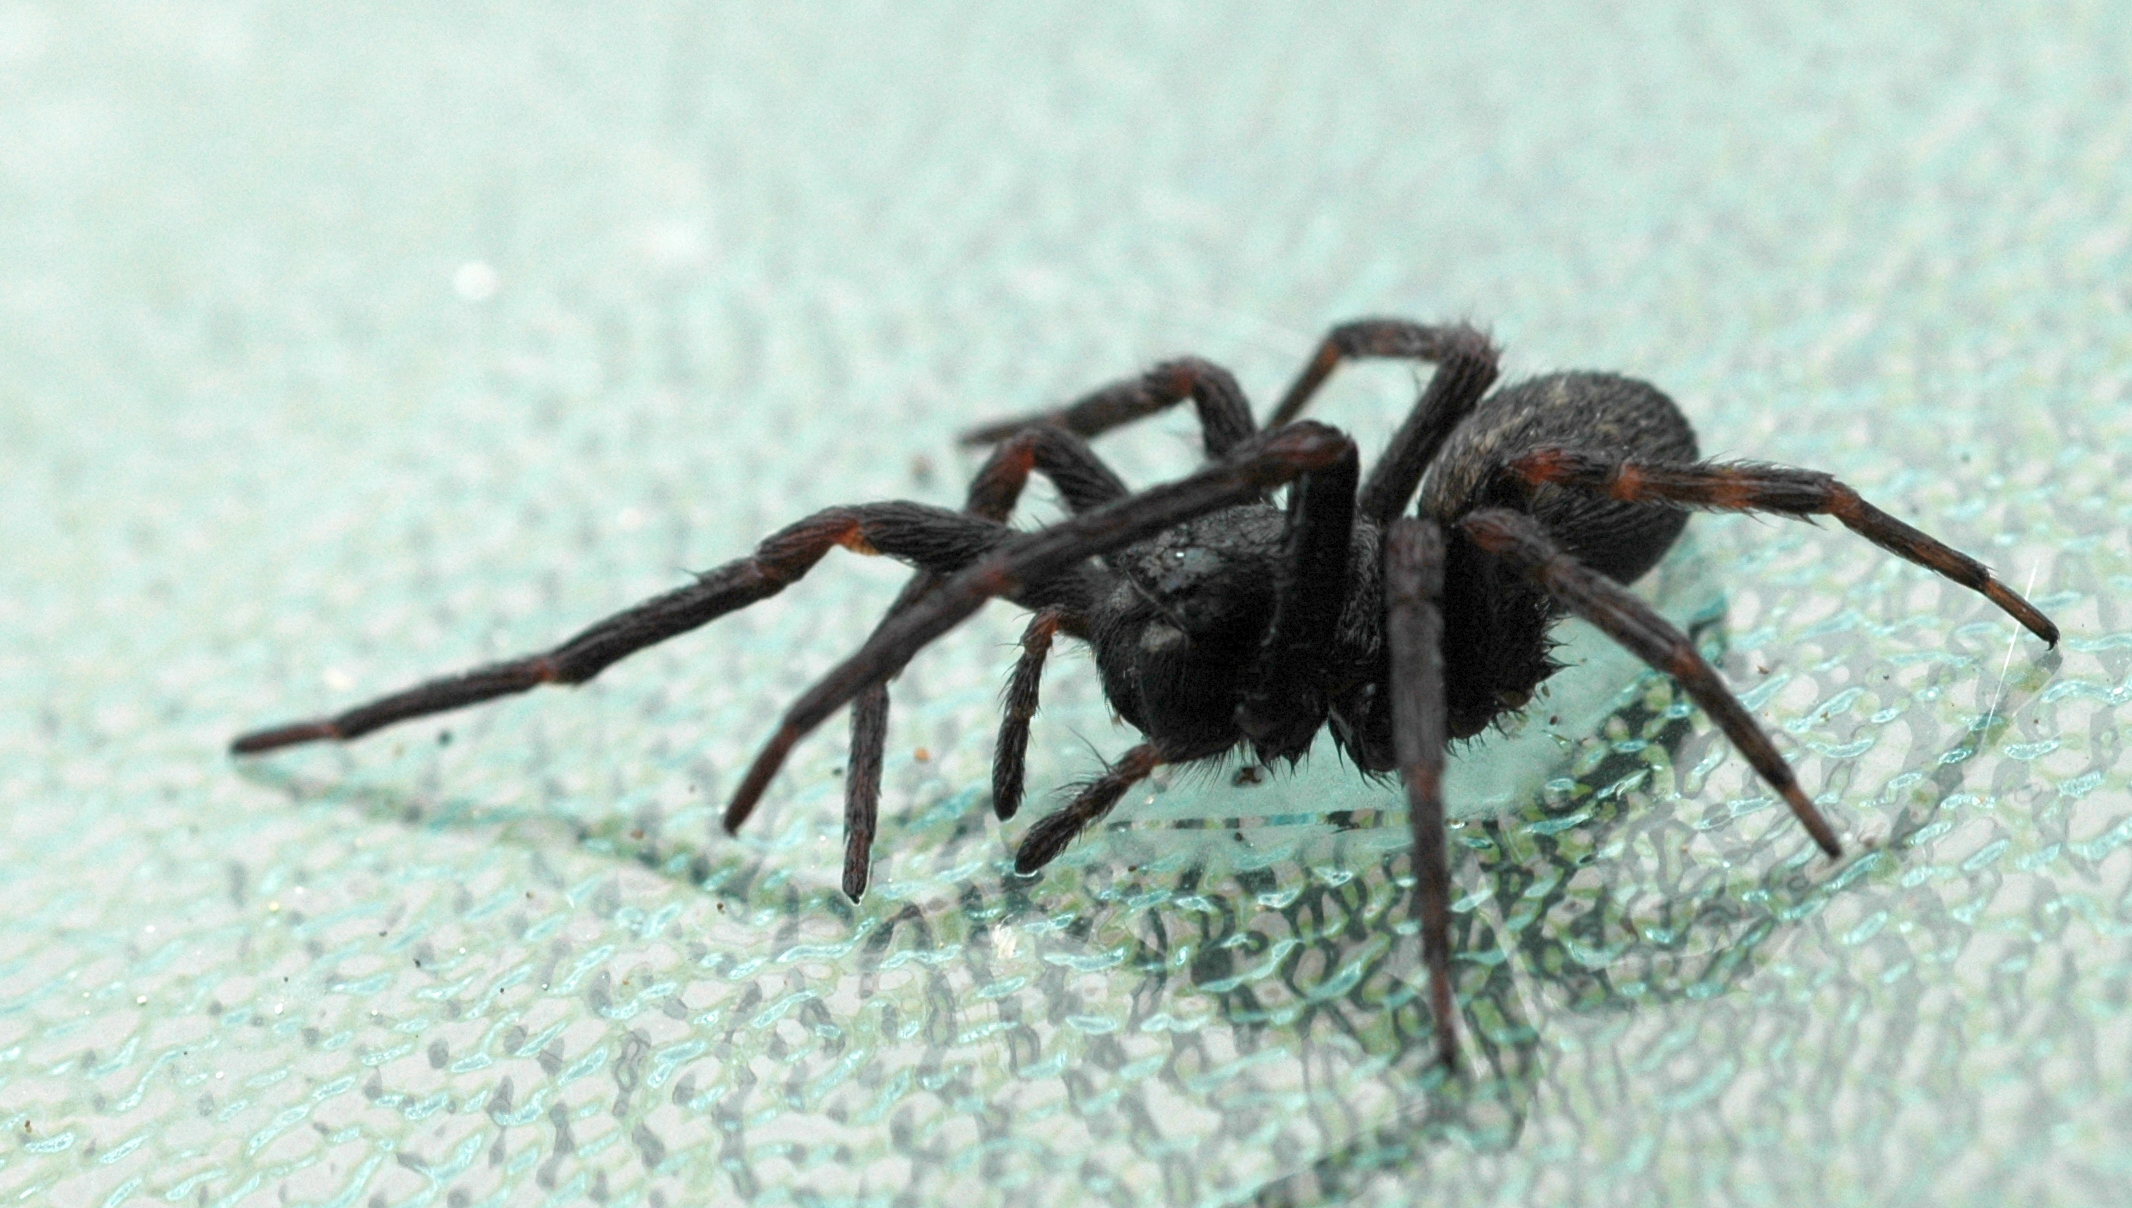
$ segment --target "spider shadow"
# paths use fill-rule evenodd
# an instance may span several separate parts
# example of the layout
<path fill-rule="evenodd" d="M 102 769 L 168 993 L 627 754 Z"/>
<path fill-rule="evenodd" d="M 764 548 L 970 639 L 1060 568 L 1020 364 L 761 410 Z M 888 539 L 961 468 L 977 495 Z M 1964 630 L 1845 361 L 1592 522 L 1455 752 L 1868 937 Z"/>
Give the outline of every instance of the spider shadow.
<path fill-rule="evenodd" d="M 1857 843 L 1842 862 L 1829 867 L 1795 831 L 1788 814 L 1772 801 L 1715 804 L 1694 818 L 1653 798 L 1654 783 L 1676 776 L 1682 801 L 1695 797 L 1695 765 L 1722 736 L 1695 733 L 1684 702 L 1668 680 L 1654 676 L 1626 690 L 1603 735 L 1520 811 L 1479 821 L 1460 837 L 1480 870 L 1483 889 L 1460 902 L 1451 943 L 1467 964 L 1459 993 L 1480 1072 L 1440 1086 L 1439 1093 L 1256 1195 L 1255 1202 L 1284 1205 L 1341 1201 L 1377 1172 L 1413 1165 L 1433 1146 L 1453 1140 L 1509 1147 L 1521 1131 L 1540 1078 L 1541 1036 L 1532 1000 L 1545 997 L 1544 1015 L 1624 1016 L 1731 991 L 1768 963 L 1772 941 L 1853 887 L 1893 880 L 1974 772 L 1976 757 L 1998 749 L 2013 731 L 2013 715 L 2038 694 L 2063 660 L 2055 649 L 1989 688 L 1990 705 L 1956 725 L 1952 745 L 1929 746 L 1921 737 L 1882 791 L 1862 808 L 1893 806 L 1884 833 Z M 1702 865 L 1667 857 L 1758 814 L 1771 820 L 1762 834 Z M 1929 695 L 1957 685 L 1990 659 L 1935 664 L 1918 693 Z M 1643 874 L 1615 878 L 1595 870 L 1633 847 L 1646 853 Z M 1706 655 L 1722 657 L 1722 628 L 1700 634 Z M 1852 767 L 1839 764 L 1833 780 L 1847 783 Z M 1493 1116 L 1477 1121 L 1473 1108 L 1486 1104 Z M 1742 878 L 1731 867 L 1760 870 Z"/>
<path fill-rule="evenodd" d="M 746 884 L 766 863 L 762 853 L 742 844 L 716 842 L 705 827 L 674 827 L 668 810 L 653 804 L 632 812 L 614 809 L 591 813 L 570 808 L 567 796 L 551 789 L 538 804 L 501 804 L 409 784 L 405 778 L 390 784 L 366 779 L 345 754 L 338 775 L 289 768 L 279 761 L 244 761 L 236 767 L 239 777 L 301 806 L 347 808 L 376 823 L 473 835 L 522 850 L 543 863 L 543 875 L 557 876 L 544 858 L 568 847 L 634 863 L 674 883 L 700 889 L 715 884 Z M 392 762 L 404 768 L 410 753 L 403 751 Z M 412 779 L 436 782 L 440 777 L 418 773 Z"/>

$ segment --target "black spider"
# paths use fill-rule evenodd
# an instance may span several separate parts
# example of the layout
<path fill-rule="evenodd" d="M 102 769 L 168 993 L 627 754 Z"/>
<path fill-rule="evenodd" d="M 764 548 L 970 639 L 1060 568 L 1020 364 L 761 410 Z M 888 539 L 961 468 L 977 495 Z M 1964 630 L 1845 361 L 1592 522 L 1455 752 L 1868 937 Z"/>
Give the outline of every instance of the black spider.
<path fill-rule="evenodd" d="M 864 892 L 875 825 L 890 679 L 917 651 L 997 596 L 1034 612 L 1009 684 L 993 774 L 996 815 L 1010 819 L 1022 801 L 1025 748 L 1047 650 L 1059 632 L 1091 643 L 1110 704 L 1147 737 L 1026 833 L 1016 855 L 1017 872 L 1035 873 L 1160 764 L 1217 758 L 1243 746 L 1262 763 L 1300 758 L 1322 725 L 1362 770 L 1401 775 L 1409 796 L 1424 950 L 1442 1061 L 1455 1060 L 1448 940 L 1448 877 L 1440 786 L 1445 745 L 1520 707 L 1553 670 L 1547 630 L 1564 613 L 1579 615 L 1682 684 L 1831 857 L 1840 843 L 1766 736 L 1685 636 L 1622 586 L 1655 565 L 1685 525 L 1685 508 L 1830 515 L 1879 546 L 1982 593 L 2051 645 L 2056 626 L 1977 562 L 1885 514 L 1825 473 L 1766 465 L 1701 463 L 1690 426 L 1666 396 L 1642 381 L 1601 373 L 1554 373 L 1491 393 L 1497 350 L 1473 328 L 1368 319 L 1334 328 L 1261 430 L 1231 374 L 1201 359 L 1174 360 L 1059 409 L 979 428 L 965 443 L 994 446 L 960 513 L 905 501 L 826 509 L 769 537 L 750 555 L 592 626 L 551 650 L 421 684 L 331 717 L 244 734 L 231 749 L 248 754 L 317 739 L 347 740 L 397 722 L 552 683 L 580 684 L 620 658 L 783 590 L 835 546 L 896 557 L 921 569 L 866 643 L 793 704 L 731 799 L 722 821 L 730 833 L 746 819 L 794 743 L 844 704 L 854 705 L 843 888 L 855 900 Z M 1365 480 L 1353 442 L 1331 426 L 1294 419 L 1343 359 L 1392 356 L 1437 364 L 1430 385 Z M 1133 494 L 1083 439 L 1189 399 L 1197 408 L 1209 464 L 1183 479 Z M 1072 516 L 1030 533 L 1004 523 L 1033 470 L 1054 482 Z M 1287 485 L 1285 512 L 1269 495 Z"/>

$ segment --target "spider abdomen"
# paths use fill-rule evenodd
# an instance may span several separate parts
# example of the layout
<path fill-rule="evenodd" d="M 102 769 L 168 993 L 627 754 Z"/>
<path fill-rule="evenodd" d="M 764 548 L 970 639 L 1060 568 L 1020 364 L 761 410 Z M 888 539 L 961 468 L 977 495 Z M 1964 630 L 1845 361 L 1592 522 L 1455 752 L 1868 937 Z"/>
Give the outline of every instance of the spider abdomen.
<path fill-rule="evenodd" d="M 1687 512 L 1674 507 L 1613 501 L 1547 483 L 1506 496 L 1499 470 L 1521 454 L 1543 448 L 1577 449 L 1642 462 L 1693 463 L 1700 457 L 1694 432 L 1671 398 L 1646 382 L 1610 373 L 1571 372 L 1550 374 L 1516 383 L 1481 400 L 1448 440 L 1423 487 L 1422 512 L 1448 525 L 1479 506 L 1509 506 L 1533 515 L 1565 549 L 1587 565 L 1624 584 L 1636 580 L 1660 560 L 1686 524 Z"/>
<path fill-rule="evenodd" d="M 1481 400 L 1448 440 L 1423 487 L 1421 512 L 1443 523 L 1447 533 L 1443 610 L 1447 732 L 1455 738 L 1476 735 L 1499 717 L 1522 707 L 1536 687 L 1555 671 L 1548 631 L 1561 614 L 1545 592 L 1528 578 L 1473 546 L 1458 529 L 1457 520 L 1480 507 L 1504 507 L 1528 513 L 1575 558 L 1623 584 L 1639 578 L 1661 559 L 1683 529 L 1688 515 L 1677 507 L 1616 501 L 1546 483 L 1531 488 L 1502 474 L 1507 463 L 1534 449 L 1571 448 L 1644 462 L 1692 463 L 1699 455 L 1694 433 L 1672 400 L 1648 383 L 1611 373 L 1554 373 L 1513 384 Z"/>

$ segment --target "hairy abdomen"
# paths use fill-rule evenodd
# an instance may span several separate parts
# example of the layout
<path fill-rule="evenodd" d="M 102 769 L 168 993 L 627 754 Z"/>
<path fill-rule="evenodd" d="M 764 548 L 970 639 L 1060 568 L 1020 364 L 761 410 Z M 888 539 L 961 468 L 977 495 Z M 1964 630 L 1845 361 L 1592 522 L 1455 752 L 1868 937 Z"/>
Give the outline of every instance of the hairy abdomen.
<path fill-rule="evenodd" d="M 1446 443 L 1423 486 L 1422 510 L 1450 527 L 1469 510 L 1494 504 L 1531 512 L 1569 553 L 1620 582 L 1631 582 L 1655 565 L 1683 529 L 1687 513 L 1670 507 L 1621 503 L 1547 484 L 1532 490 L 1528 502 L 1522 489 L 1506 494 L 1492 478 L 1505 462 L 1535 448 L 1560 447 L 1652 461 L 1691 462 L 1700 459 L 1694 433 L 1673 402 L 1655 387 L 1635 379 L 1600 373 L 1561 373 L 1530 379 L 1505 388 L 1482 401 Z"/>

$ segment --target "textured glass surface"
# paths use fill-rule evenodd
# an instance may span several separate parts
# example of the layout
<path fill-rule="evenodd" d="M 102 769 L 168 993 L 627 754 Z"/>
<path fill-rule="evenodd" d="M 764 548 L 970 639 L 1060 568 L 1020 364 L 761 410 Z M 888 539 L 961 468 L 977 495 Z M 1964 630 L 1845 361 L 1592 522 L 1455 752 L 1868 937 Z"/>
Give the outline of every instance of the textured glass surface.
<path fill-rule="evenodd" d="M 374 5 L 0 1 L 0 1106 L 0 1198 L 19 1204 L 1029 1203 L 2105 1204 L 2132 1179 L 2132 803 L 2118 720 L 2131 693 L 2132 28 L 2119 5 L 1510 5 L 1269 8 L 1002 6 Z M 1610 367 L 1655 380 L 1682 401 L 1709 452 L 1819 466 L 1995 566 L 2065 628 L 2051 653 L 1982 601 L 1827 525 L 1704 517 L 1646 590 L 1697 631 L 1851 845 L 1831 866 L 1670 683 L 1591 643 L 1519 730 L 1463 752 L 1452 774 L 1464 1076 L 1430 1069 L 1399 797 L 1320 752 L 1298 777 L 1241 787 L 1225 771 L 1158 782 L 1039 880 L 1014 879 L 985 797 L 997 696 L 1021 621 L 999 605 L 925 653 L 898 682 L 874 890 L 855 908 L 837 893 L 843 720 L 803 744 L 740 839 L 713 834 L 712 817 L 782 705 L 860 639 L 904 572 L 838 552 L 784 596 L 617 666 L 596 682 L 244 764 L 222 752 L 231 734 L 557 638 L 825 504 L 901 496 L 952 505 L 974 463 L 951 436 L 1188 349 L 1231 365 L 1263 408 L 1331 321 L 1366 313 L 1471 317 L 1506 346 L 1508 373 Z M 1031 750 L 1034 808 L 1126 746 L 1081 652 L 1057 657 Z M 1414 397 L 1409 368 L 1344 370 L 1321 410 L 1377 449 Z M 1190 466 L 1192 423 L 1174 415 L 1100 444 L 1136 482 Z"/>

